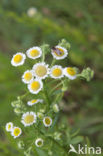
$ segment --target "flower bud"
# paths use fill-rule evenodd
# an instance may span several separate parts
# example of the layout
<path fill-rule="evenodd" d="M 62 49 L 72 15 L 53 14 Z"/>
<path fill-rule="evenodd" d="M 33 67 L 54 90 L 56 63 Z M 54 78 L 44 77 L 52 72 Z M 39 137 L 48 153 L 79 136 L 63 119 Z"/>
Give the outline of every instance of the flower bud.
<path fill-rule="evenodd" d="M 14 107 L 18 107 L 17 108 L 21 107 L 22 103 L 23 102 L 19 99 L 16 101 L 14 101 L 10 104 Z"/>
<path fill-rule="evenodd" d="M 39 112 L 38 111 L 37 115 L 39 119 L 43 119 L 44 115 L 43 113 Z"/>
<path fill-rule="evenodd" d="M 58 45 L 63 47 L 69 50 L 70 50 L 71 46 L 69 42 L 68 42 L 64 39 L 62 39 L 60 43 Z"/>
<path fill-rule="evenodd" d="M 52 150 L 51 152 L 50 150 L 48 153 L 49 156 L 52 156 L 53 154 Z"/>
<path fill-rule="evenodd" d="M 41 114 L 42 113 L 45 113 L 45 109 L 40 109 Z"/>
<path fill-rule="evenodd" d="M 20 108 L 15 108 L 14 111 L 16 114 L 21 114 L 22 112 Z"/>
<path fill-rule="evenodd" d="M 24 145 L 25 146 L 23 141 L 19 141 L 18 144 L 18 148 L 20 149 L 24 149 Z"/>
<path fill-rule="evenodd" d="M 29 17 L 33 17 L 37 12 L 37 9 L 33 7 L 28 9 L 27 14 Z"/>
<path fill-rule="evenodd" d="M 79 75 L 81 76 L 87 80 L 88 81 L 89 81 L 93 78 L 94 74 L 94 73 L 93 69 L 92 71 L 89 67 L 85 69 L 84 68 L 81 74 Z"/>
<path fill-rule="evenodd" d="M 56 140 L 60 140 L 61 138 L 61 133 L 57 132 L 55 132 L 54 135 L 54 139 Z"/>
<path fill-rule="evenodd" d="M 53 110 L 55 113 L 59 112 L 59 108 L 57 104 L 54 104 L 53 106 Z"/>

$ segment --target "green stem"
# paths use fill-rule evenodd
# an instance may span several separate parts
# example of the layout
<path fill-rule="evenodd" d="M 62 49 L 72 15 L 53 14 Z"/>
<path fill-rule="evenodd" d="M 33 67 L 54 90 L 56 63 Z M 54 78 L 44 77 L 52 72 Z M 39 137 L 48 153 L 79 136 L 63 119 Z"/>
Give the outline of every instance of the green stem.
<path fill-rule="evenodd" d="M 50 67 L 51 67 L 55 64 L 56 60 L 57 59 L 53 59 L 53 60 Z"/>
<path fill-rule="evenodd" d="M 44 62 L 45 58 L 45 53 L 43 52 L 42 58 L 42 62 Z"/>
<path fill-rule="evenodd" d="M 46 84 L 44 84 L 44 87 L 43 94 L 47 103 L 47 110 L 48 112 L 51 102 L 46 89 Z"/>
<path fill-rule="evenodd" d="M 58 94 L 55 99 L 54 102 L 55 103 L 59 102 L 60 100 L 63 96 L 64 92 L 63 92 L 59 94 Z"/>
<path fill-rule="evenodd" d="M 29 91 L 24 94 L 25 95 L 20 96 L 20 98 L 21 100 L 25 98 L 29 93 Z"/>
<path fill-rule="evenodd" d="M 62 85 L 62 82 L 58 83 L 51 91 L 50 94 L 57 88 L 61 85 Z"/>

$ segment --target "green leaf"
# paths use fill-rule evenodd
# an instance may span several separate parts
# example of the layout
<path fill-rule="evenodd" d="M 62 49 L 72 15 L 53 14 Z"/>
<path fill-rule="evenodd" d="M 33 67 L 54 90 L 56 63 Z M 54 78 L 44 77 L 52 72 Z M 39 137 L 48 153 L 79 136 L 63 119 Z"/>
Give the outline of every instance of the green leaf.
<path fill-rule="evenodd" d="M 83 137 L 82 136 L 78 136 L 74 138 L 70 141 L 70 144 L 77 144 L 83 141 Z"/>

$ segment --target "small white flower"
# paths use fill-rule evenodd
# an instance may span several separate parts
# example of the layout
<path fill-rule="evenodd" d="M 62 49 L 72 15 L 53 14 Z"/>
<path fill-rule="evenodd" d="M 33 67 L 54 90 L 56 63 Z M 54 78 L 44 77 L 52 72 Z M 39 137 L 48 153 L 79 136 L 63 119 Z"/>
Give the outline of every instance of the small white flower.
<path fill-rule="evenodd" d="M 38 94 L 41 90 L 43 88 L 43 84 L 41 80 L 37 79 L 33 79 L 35 80 L 32 80 L 28 86 L 29 91 L 33 94 Z"/>
<path fill-rule="evenodd" d="M 41 99 L 32 99 L 32 100 L 27 102 L 27 105 L 32 106 L 38 103 L 42 103 L 44 101 Z"/>
<path fill-rule="evenodd" d="M 26 51 L 27 56 L 32 59 L 36 59 L 40 57 L 41 57 L 42 53 L 42 51 L 40 47 L 33 47 L 29 49 Z"/>
<path fill-rule="evenodd" d="M 12 61 L 11 59 L 11 64 L 14 66 L 19 66 L 24 64 L 26 57 L 26 55 L 20 52 L 19 52 L 14 55 L 13 56 Z"/>
<path fill-rule="evenodd" d="M 32 17 L 37 13 L 37 9 L 33 7 L 29 8 L 27 11 L 27 15 L 30 17 Z"/>
<path fill-rule="evenodd" d="M 48 64 L 45 64 L 45 62 L 40 62 L 42 63 L 38 63 L 33 66 L 33 72 L 34 76 L 40 79 L 44 79 L 48 76 L 49 72 Z"/>
<path fill-rule="evenodd" d="M 22 77 L 22 81 L 27 84 L 31 82 L 33 79 L 33 74 L 32 70 L 28 70 L 26 71 L 25 71 Z"/>
<path fill-rule="evenodd" d="M 52 123 L 52 119 L 51 118 L 47 116 L 48 117 L 44 117 L 43 119 L 43 123 L 45 127 L 50 127 Z"/>
<path fill-rule="evenodd" d="M 77 77 L 76 70 L 74 68 L 70 67 L 66 67 L 65 69 L 64 67 L 64 75 L 70 79 L 73 80 Z"/>
<path fill-rule="evenodd" d="M 21 121 L 24 125 L 25 126 L 29 126 L 34 124 L 35 122 L 36 124 L 36 114 L 33 112 L 27 112 L 23 114 L 22 117 Z"/>
<path fill-rule="evenodd" d="M 17 127 L 14 127 L 12 130 L 11 135 L 15 138 L 19 137 L 20 136 L 22 132 L 21 128 Z"/>
<path fill-rule="evenodd" d="M 63 74 L 63 70 L 62 66 L 58 65 L 56 65 L 52 67 L 50 71 L 50 76 L 55 79 L 58 79 L 63 77 L 64 75 Z"/>
<path fill-rule="evenodd" d="M 65 59 L 63 58 L 67 57 L 68 53 L 67 49 L 66 49 L 63 47 L 59 46 L 55 46 L 54 50 L 53 48 L 51 52 L 54 58 L 58 60 Z"/>
<path fill-rule="evenodd" d="M 11 132 L 13 128 L 13 124 L 14 123 L 10 122 L 6 124 L 6 131 Z"/>
<path fill-rule="evenodd" d="M 38 147 L 42 147 L 43 145 L 43 141 L 44 143 L 43 139 L 39 138 L 37 140 L 36 138 L 35 145 Z"/>

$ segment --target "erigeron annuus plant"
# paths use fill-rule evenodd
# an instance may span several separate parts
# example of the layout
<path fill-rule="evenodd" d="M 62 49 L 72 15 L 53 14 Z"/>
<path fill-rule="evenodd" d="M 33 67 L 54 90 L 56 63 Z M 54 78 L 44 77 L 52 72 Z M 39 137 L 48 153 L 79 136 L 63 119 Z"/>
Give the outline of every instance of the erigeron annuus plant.
<path fill-rule="evenodd" d="M 26 53 L 19 52 L 14 55 L 11 61 L 11 64 L 16 67 L 26 64 L 28 60 L 32 62 L 32 66 L 30 67 L 22 74 L 21 79 L 24 84 L 28 87 L 25 91 L 25 94 L 17 97 L 17 100 L 13 101 L 11 104 L 14 109 L 15 114 L 16 112 L 18 123 L 19 121 L 19 126 L 14 124 L 15 123 L 10 122 L 6 124 L 6 130 L 16 139 L 18 147 L 23 151 L 24 155 L 28 156 L 37 155 L 43 155 L 39 152 L 43 151 L 47 153 L 47 155 L 54 155 L 54 153 L 58 155 L 67 155 L 69 146 L 68 139 L 69 134 L 68 127 L 66 128 L 64 124 L 60 124 L 59 121 L 61 109 L 59 104 L 65 92 L 68 88 L 68 82 L 80 77 L 86 78 L 88 82 L 93 76 L 93 71 L 89 68 L 85 69 L 80 73 L 76 67 L 69 66 L 69 61 L 67 67 L 61 65 L 62 61 L 67 58 L 68 60 L 70 49 L 70 45 L 67 41 L 63 39 L 55 47 L 51 48 L 46 44 L 39 47 L 35 46 L 26 51 Z"/>

